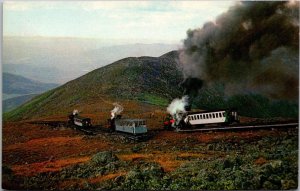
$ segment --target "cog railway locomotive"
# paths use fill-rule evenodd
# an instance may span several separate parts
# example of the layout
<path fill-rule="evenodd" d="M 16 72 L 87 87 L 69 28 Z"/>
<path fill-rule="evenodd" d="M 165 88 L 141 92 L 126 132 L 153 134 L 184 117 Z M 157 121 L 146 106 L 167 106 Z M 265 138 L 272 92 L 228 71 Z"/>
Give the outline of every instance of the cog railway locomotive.
<path fill-rule="evenodd" d="M 68 123 L 74 125 L 81 127 L 92 127 L 91 120 L 90 118 L 82 117 L 77 114 L 79 113 L 74 113 L 70 115 L 69 114 L 69 118 Z"/>

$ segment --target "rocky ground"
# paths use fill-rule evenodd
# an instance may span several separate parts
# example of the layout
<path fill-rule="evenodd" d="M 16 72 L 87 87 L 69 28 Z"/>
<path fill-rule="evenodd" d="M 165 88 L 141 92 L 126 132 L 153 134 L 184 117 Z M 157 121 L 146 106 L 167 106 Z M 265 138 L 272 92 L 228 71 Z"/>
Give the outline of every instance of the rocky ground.
<path fill-rule="evenodd" d="M 101 133 L 95 136 L 88 136 L 67 127 L 53 128 L 47 126 L 31 124 L 24 122 L 4 122 L 3 127 L 3 167 L 2 186 L 6 189 L 39 189 L 60 190 L 131 189 L 140 189 L 197 190 L 202 189 L 206 190 L 249 189 L 296 189 L 298 185 L 298 129 L 288 129 L 229 132 L 214 132 L 178 133 L 171 131 L 158 131 L 151 127 L 150 132 L 153 136 L 148 141 L 136 143 L 117 134 Z"/>

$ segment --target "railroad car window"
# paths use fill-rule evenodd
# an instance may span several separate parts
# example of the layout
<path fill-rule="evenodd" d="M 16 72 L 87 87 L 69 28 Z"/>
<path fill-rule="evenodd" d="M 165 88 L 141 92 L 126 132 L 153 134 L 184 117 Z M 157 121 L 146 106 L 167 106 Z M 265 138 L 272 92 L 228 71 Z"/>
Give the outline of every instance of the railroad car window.
<path fill-rule="evenodd" d="M 202 119 L 202 115 L 200 115 L 200 119 Z"/>
<path fill-rule="evenodd" d="M 225 112 L 222 112 L 223 116 L 224 118 L 225 116 Z"/>
<path fill-rule="evenodd" d="M 197 115 L 197 119 L 200 119 L 200 117 L 201 116 Z"/>
<path fill-rule="evenodd" d="M 209 118 L 212 118 L 212 116 L 213 115 L 209 114 Z"/>
<path fill-rule="evenodd" d="M 212 117 L 215 118 L 215 114 L 213 112 Z"/>
<path fill-rule="evenodd" d="M 209 117 L 208 113 L 207 115 L 206 113 L 206 119 L 210 118 Z"/>
<path fill-rule="evenodd" d="M 219 117 L 222 117 L 221 113 L 219 113 Z"/>

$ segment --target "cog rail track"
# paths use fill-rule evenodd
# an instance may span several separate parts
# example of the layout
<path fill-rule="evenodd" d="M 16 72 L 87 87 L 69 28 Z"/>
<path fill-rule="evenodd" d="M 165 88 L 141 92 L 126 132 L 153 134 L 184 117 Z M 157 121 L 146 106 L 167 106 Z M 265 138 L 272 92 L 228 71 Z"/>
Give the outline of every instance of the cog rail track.
<path fill-rule="evenodd" d="M 237 130 L 253 130 L 266 129 L 285 128 L 298 128 L 299 124 L 300 123 L 284 123 L 280 124 L 262 124 L 250 125 L 232 126 L 220 126 L 206 127 L 191 129 L 179 129 L 174 131 L 181 132 L 197 132 L 214 131 L 218 131 Z"/>
<path fill-rule="evenodd" d="M 125 133 L 119 132 L 114 132 L 111 130 L 107 128 L 105 128 L 100 125 L 96 125 L 88 128 L 84 127 L 81 127 L 74 125 L 68 123 L 63 121 L 32 121 L 34 122 L 29 122 L 30 124 L 34 124 L 47 126 L 53 128 L 65 127 L 74 129 L 82 132 L 86 135 L 90 135 L 94 136 L 101 133 L 113 133 L 114 135 L 118 135 L 123 137 L 129 140 L 134 141 L 143 141 L 148 140 L 150 136 L 148 135 L 133 135 Z"/>

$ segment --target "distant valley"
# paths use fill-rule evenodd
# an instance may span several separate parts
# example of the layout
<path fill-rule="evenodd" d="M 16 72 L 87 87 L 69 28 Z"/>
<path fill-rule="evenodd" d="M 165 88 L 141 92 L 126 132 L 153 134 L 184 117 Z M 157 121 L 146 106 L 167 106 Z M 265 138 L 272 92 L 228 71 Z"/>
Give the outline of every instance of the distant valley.
<path fill-rule="evenodd" d="M 152 56 L 154 57 L 159 56 L 172 50 L 178 49 L 178 45 L 174 44 L 138 44 L 126 42 L 119 42 L 97 39 L 65 38 L 43 37 L 3 37 L 3 71 L 47 83 L 59 83 L 61 84 L 76 78 L 98 68 L 127 57 Z"/>
<path fill-rule="evenodd" d="M 51 83 L 44 83 L 17 75 L 12 74 L 3 72 L 5 73 L 2 73 L 3 77 L 3 93 L 2 97 L 3 101 L 3 110 L 4 112 L 14 108 L 20 105 L 29 100 L 35 96 L 46 91 L 54 88 L 58 86 L 59 86 L 59 84 Z"/>

